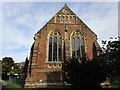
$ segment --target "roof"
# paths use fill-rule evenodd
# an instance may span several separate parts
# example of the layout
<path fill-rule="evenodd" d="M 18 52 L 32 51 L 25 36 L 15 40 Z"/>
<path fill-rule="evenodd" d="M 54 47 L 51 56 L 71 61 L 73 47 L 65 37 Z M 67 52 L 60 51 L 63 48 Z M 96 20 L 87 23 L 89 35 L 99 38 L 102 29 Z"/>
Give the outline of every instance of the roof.
<path fill-rule="evenodd" d="M 49 21 L 36 33 L 39 33 L 41 29 L 43 29 L 46 25 L 46 24 L 55 23 L 57 22 L 53 22 L 56 20 L 53 20 L 57 17 L 55 16 L 67 16 L 65 15 L 71 16 L 69 15 L 74 16 L 77 18 L 78 22 L 77 24 L 84 25 L 96 36 L 97 36 L 84 22 L 70 9 L 67 5 L 66 3 L 61 10 L 59 10 Z M 62 24 L 66 24 L 66 23 L 59 23 Z M 72 23 L 68 23 L 67 24 L 71 24 Z M 75 24 L 74 22 L 73 24 Z"/>
<path fill-rule="evenodd" d="M 62 15 L 60 14 L 65 15 L 77 15 L 65 4 L 63 8 L 60 10 L 59 10 L 57 14 L 59 14 Z"/>

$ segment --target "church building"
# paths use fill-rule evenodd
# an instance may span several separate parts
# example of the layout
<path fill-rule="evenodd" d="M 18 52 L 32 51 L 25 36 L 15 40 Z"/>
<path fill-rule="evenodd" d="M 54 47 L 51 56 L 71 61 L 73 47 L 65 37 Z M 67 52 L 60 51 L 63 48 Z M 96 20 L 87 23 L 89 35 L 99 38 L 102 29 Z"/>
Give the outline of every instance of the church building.
<path fill-rule="evenodd" d="M 34 41 L 33 45 L 32 45 L 29 59 L 28 66 L 25 83 L 25 88 L 45 87 L 62 87 L 64 81 L 63 68 L 64 63 L 66 59 L 71 58 L 75 58 L 79 59 L 79 60 L 86 55 L 89 60 L 99 55 L 100 47 L 98 43 L 97 42 L 97 36 L 81 19 L 65 4 L 63 8 L 54 15 L 39 31 L 35 34 Z"/>

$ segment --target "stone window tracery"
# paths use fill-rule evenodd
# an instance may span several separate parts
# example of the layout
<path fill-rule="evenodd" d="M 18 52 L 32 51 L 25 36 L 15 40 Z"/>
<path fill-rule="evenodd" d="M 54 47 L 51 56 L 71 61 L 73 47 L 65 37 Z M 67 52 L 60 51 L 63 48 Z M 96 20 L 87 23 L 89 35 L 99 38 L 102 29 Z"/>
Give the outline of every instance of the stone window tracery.
<path fill-rule="evenodd" d="M 72 58 L 75 58 L 80 59 L 85 56 L 85 49 L 84 38 L 83 34 L 82 34 L 78 31 L 76 31 L 72 34 L 71 39 L 72 53 Z"/>
<path fill-rule="evenodd" d="M 62 41 L 61 34 L 57 31 L 52 31 L 49 37 L 49 56 L 48 54 L 49 58 L 48 56 L 48 61 L 57 62 L 57 61 L 61 61 L 62 59 Z"/>

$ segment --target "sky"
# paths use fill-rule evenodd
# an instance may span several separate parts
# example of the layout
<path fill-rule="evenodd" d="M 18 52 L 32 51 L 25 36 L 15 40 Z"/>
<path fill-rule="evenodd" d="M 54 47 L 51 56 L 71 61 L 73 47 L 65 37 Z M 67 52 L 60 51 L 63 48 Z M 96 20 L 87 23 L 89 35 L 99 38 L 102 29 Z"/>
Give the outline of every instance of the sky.
<path fill-rule="evenodd" d="M 114 37 L 118 35 L 118 2 L 6 2 L 2 2 L 2 6 L 0 2 L 0 5 L 2 14 L 0 16 L 1 16 L 0 20 L 1 20 L 0 24 L 2 28 L 0 32 L 0 37 L 1 35 L 0 42 L 1 40 L 0 46 L 0 50 L 3 52 L 0 52 L 0 59 L 2 59 L 4 57 L 11 57 L 13 58 L 15 62 L 21 62 L 26 60 L 24 59 L 28 56 L 29 57 L 31 47 L 33 42 L 34 42 L 33 38 L 36 32 L 38 31 L 52 18 L 64 5 L 66 3 L 71 10 L 97 35 L 99 44 L 101 45 L 101 40 L 107 40 L 111 38 L 109 37 Z"/>

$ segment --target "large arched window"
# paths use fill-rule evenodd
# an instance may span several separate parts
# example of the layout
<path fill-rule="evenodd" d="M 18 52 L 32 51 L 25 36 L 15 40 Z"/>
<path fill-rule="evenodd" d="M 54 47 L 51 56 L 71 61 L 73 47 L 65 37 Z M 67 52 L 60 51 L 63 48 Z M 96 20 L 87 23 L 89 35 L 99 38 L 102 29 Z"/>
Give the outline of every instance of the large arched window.
<path fill-rule="evenodd" d="M 62 59 L 62 41 L 61 34 L 57 31 L 52 31 L 49 37 L 49 50 L 48 61 L 53 61 L 54 62 L 63 60 Z"/>
<path fill-rule="evenodd" d="M 71 37 L 71 41 L 72 45 L 71 43 L 72 47 L 72 58 L 75 58 L 80 59 L 85 56 L 85 49 L 84 38 L 83 33 L 82 35 L 79 31 L 75 31 L 72 35 Z"/>

